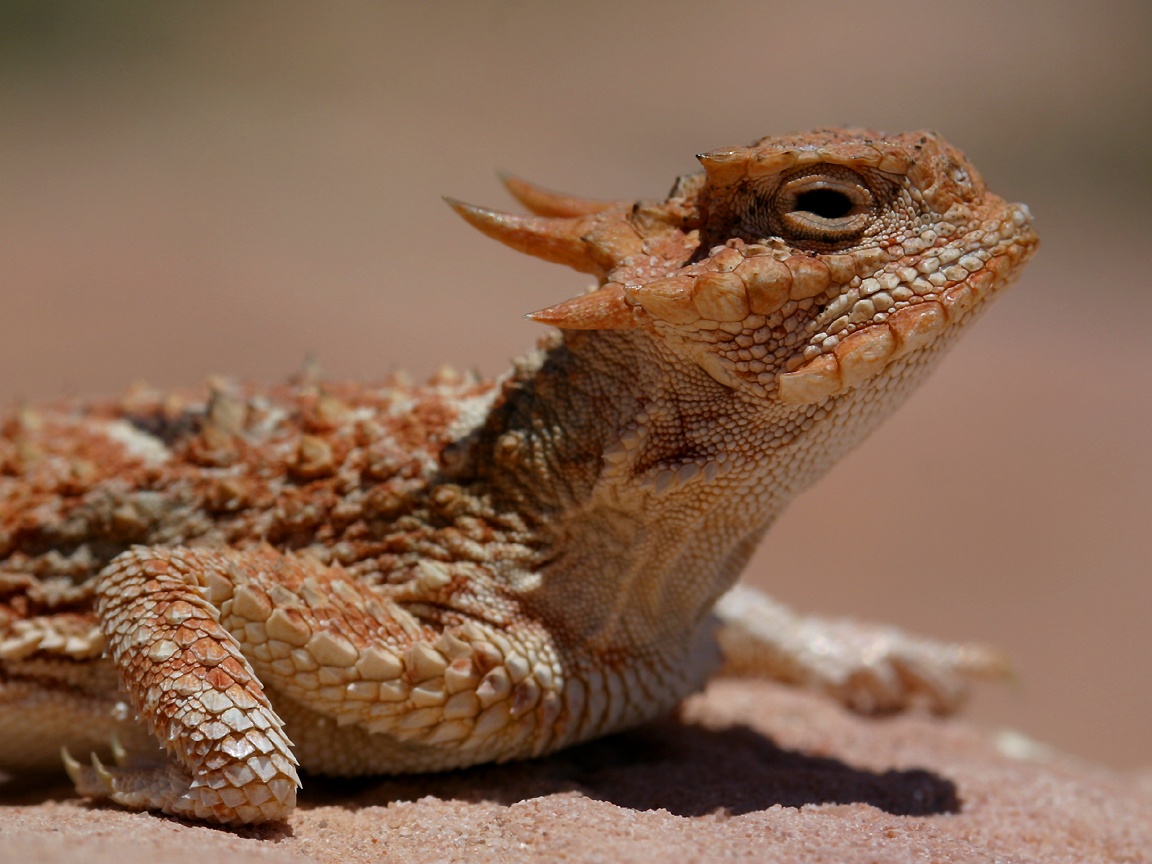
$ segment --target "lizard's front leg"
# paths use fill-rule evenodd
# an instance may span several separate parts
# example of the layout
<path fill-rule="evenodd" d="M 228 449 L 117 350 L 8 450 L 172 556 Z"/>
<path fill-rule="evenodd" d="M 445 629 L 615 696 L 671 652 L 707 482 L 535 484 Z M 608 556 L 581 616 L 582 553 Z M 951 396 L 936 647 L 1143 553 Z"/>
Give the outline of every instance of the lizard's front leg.
<path fill-rule="evenodd" d="M 291 745 L 264 687 L 289 711 L 305 742 L 300 758 L 309 770 L 338 775 L 441 769 L 535 755 L 567 741 L 580 724 L 561 719 L 561 701 L 578 706 L 582 701 L 566 688 L 559 661 L 545 634 L 525 622 L 513 631 L 454 612 L 438 623 L 432 619 L 452 605 L 452 593 L 469 580 L 455 578 L 449 566 L 427 561 L 416 566 L 412 582 L 393 592 L 359 581 L 340 567 L 267 547 L 225 551 L 140 547 L 120 555 L 100 576 L 98 612 L 109 652 L 136 711 L 172 757 L 167 764 L 69 767 L 79 791 L 129 806 L 233 824 L 283 819 L 291 813 L 298 783 Z"/>
<path fill-rule="evenodd" d="M 91 768 L 66 758 L 67 767 L 79 792 L 134 808 L 157 809 L 172 815 L 238 824 L 284 819 L 293 810 L 299 781 L 291 745 L 251 665 L 234 636 L 221 624 L 220 597 L 234 598 L 237 586 L 261 581 L 260 573 L 246 564 L 243 555 L 174 548 L 137 547 L 115 558 L 99 577 L 97 609 L 109 654 L 136 712 L 167 751 L 170 761 L 149 760 L 139 753 L 109 769 L 94 760 Z"/>
<path fill-rule="evenodd" d="M 961 705 L 969 678 L 1005 678 L 1011 673 L 1009 665 L 1001 653 L 982 644 L 946 643 L 916 637 L 895 628 L 844 620 L 833 620 L 800 615 L 752 588 L 737 586 L 720 598 L 713 610 L 719 624 L 715 635 L 724 659 L 720 674 L 738 677 L 763 677 L 827 692 L 853 711 L 870 714 L 903 710 L 920 701 L 936 713 L 951 713 Z"/>

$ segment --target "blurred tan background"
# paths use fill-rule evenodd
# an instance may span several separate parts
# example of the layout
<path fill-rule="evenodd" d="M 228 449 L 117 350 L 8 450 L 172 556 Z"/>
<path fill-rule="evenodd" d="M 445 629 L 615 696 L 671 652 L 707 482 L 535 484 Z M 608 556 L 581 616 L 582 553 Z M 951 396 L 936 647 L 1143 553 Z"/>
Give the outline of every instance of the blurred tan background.
<path fill-rule="evenodd" d="M 852 123 L 891 129 L 935 127 L 969 154 L 997 192 L 1031 204 L 1045 243 L 1021 284 L 999 303 L 900 415 L 789 511 L 756 559 L 747 577 L 800 608 L 890 621 L 940 637 L 985 639 L 1004 647 L 1019 664 L 1019 685 L 981 687 L 970 714 L 985 724 L 1012 727 L 1071 752 L 1122 767 L 1152 764 L 1152 578 L 1152 347 L 1149 343 L 1152 162 L 1152 5 L 1142 2 L 972 2 L 967 4 L 784 2 L 377 3 L 181 4 L 0 2 L 0 403 L 118 390 L 137 380 L 179 387 L 215 372 L 270 382 L 289 376 L 312 352 L 332 377 L 376 378 L 399 366 L 424 376 L 444 360 L 494 374 L 539 334 L 521 315 L 579 292 L 585 277 L 509 253 L 467 228 L 438 199 L 444 193 L 492 206 L 508 206 L 493 173 L 505 168 L 554 187 L 602 197 L 662 196 L 699 151 L 817 125 Z"/>

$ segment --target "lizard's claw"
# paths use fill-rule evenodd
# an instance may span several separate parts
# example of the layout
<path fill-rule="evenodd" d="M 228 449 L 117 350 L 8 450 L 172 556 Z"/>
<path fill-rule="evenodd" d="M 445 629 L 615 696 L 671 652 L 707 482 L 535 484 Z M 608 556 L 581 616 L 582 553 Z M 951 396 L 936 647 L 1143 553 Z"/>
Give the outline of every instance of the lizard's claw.
<path fill-rule="evenodd" d="M 61 748 L 61 756 L 65 769 L 79 795 L 98 799 L 107 798 L 115 799 L 116 788 L 113 773 L 103 763 L 95 753 L 90 754 L 91 766 L 85 766 L 75 759 L 66 748 Z"/>

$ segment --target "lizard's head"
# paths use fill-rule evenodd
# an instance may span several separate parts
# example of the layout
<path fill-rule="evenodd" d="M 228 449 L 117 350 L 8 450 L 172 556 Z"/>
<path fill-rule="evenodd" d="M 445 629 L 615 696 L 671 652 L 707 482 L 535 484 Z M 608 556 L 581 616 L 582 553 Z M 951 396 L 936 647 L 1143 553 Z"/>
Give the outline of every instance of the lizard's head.
<path fill-rule="evenodd" d="M 753 396 L 793 404 L 814 404 L 863 384 L 897 359 L 937 341 L 1011 281 L 1038 245 L 1028 210 L 988 192 L 981 177 L 960 153 L 930 131 L 889 136 L 866 130 L 827 130 L 761 140 L 750 147 L 716 150 L 699 156 L 705 172 L 681 177 L 663 202 L 601 202 L 552 193 L 508 177 L 507 187 L 535 216 L 514 216 L 449 201 L 464 218 L 485 233 L 517 249 L 598 276 L 599 284 L 590 292 L 530 316 L 533 320 L 571 330 L 646 329 L 695 361 L 720 383 Z"/>

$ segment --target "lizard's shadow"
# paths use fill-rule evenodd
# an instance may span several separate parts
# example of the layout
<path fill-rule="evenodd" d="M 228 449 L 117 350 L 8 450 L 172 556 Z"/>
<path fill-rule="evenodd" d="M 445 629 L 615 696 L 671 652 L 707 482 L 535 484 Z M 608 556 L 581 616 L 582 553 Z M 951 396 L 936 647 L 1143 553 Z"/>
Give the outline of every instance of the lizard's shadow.
<path fill-rule="evenodd" d="M 954 783 L 932 772 L 920 769 L 875 772 L 853 767 L 839 760 L 780 748 L 768 737 L 743 724 L 716 730 L 670 718 L 536 760 L 435 774 L 353 779 L 306 776 L 298 807 L 304 810 L 325 805 L 354 809 L 431 796 L 446 800 L 511 804 L 534 797 L 574 792 L 638 811 L 661 809 L 686 817 L 720 813 L 735 815 L 764 810 L 774 805 L 867 803 L 894 815 L 929 815 L 960 812 L 960 803 Z M 27 805 L 76 797 L 70 783 L 55 777 L 0 784 L 0 806 Z M 270 829 L 255 829 L 259 835 Z"/>
<path fill-rule="evenodd" d="M 499 766 L 486 766 L 441 774 L 352 781 L 308 777 L 300 803 L 303 808 L 325 804 L 354 807 L 383 805 L 395 800 L 415 800 L 428 794 L 443 799 L 513 803 L 534 797 L 573 791 L 634 810 L 664 809 L 678 816 L 699 816 L 718 812 L 737 815 L 783 805 L 867 803 L 894 815 L 929 815 L 960 812 L 960 800 L 952 781 L 923 769 L 875 772 L 853 767 L 837 759 L 782 749 L 762 734 L 743 724 L 715 730 L 670 718 L 536 760 Z"/>

